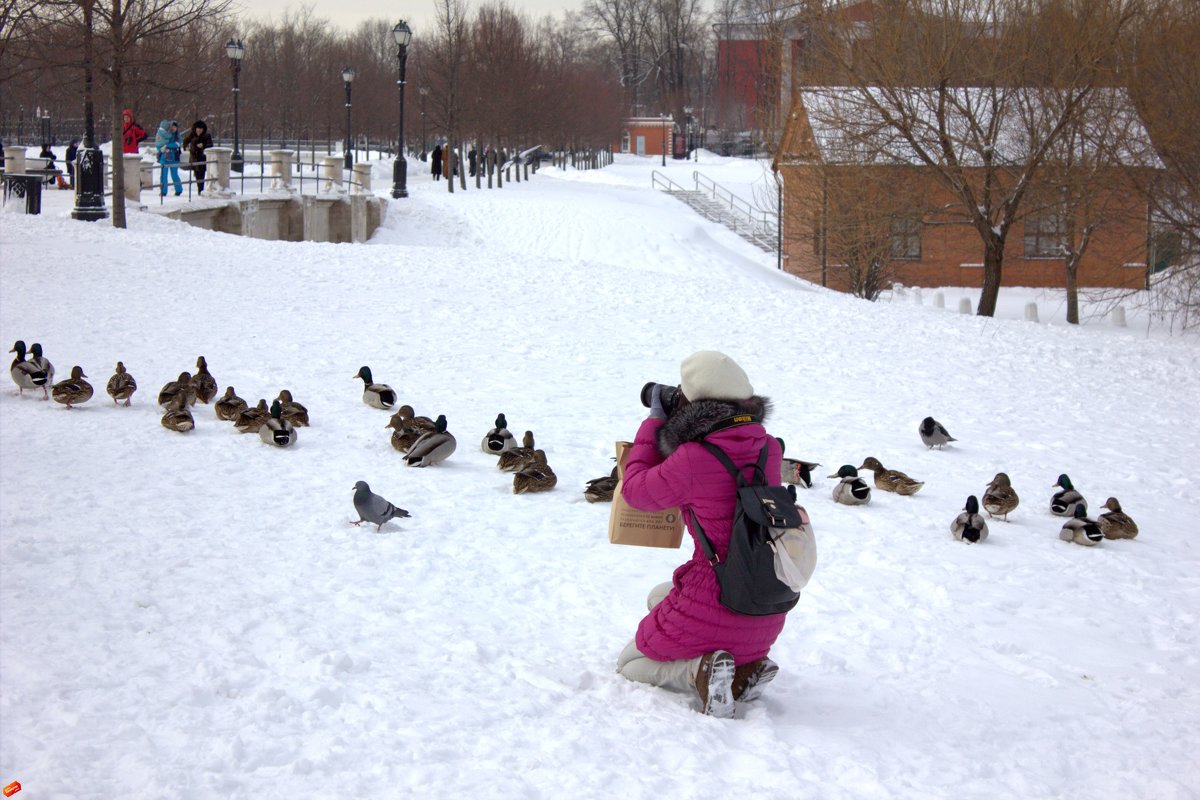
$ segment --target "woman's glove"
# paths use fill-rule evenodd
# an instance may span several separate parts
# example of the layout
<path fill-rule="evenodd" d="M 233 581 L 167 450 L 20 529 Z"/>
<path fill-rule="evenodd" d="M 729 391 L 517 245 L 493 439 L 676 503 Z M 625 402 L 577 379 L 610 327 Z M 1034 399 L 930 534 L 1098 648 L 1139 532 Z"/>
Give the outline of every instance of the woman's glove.
<path fill-rule="evenodd" d="M 662 384 L 655 383 L 652 390 L 649 418 L 667 420 L 667 415 L 662 404 L 661 396 Z"/>

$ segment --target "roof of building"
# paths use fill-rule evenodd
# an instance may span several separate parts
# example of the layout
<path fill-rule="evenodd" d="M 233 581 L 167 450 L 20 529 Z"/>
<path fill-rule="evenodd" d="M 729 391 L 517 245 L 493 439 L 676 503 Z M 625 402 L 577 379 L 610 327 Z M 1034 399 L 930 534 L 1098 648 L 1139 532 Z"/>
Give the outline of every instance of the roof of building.
<path fill-rule="evenodd" d="M 1055 161 L 1073 153 L 1077 158 L 1103 159 L 1114 165 L 1160 167 L 1151 139 L 1124 88 L 1096 88 L 1079 101 L 1078 94 L 1051 88 L 1009 87 L 885 87 L 807 86 L 795 94 L 776 163 L 871 164 L 919 165 L 927 163 L 922 152 L 938 163 L 950 160 L 942 153 L 943 132 L 956 162 L 964 166 L 977 167 L 990 163 L 1002 166 L 1024 164 L 1061 118 L 1068 103 L 1081 101 L 1085 112 L 1050 156 Z M 911 140 L 899 131 L 911 128 Z"/>

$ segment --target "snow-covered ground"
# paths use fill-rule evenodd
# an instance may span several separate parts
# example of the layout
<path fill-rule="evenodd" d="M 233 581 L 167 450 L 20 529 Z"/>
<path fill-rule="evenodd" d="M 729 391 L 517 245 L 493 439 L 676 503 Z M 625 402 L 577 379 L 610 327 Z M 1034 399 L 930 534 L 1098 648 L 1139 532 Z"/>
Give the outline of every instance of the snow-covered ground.
<path fill-rule="evenodd" d="M 649 187 L 658 160 L 624 157 L 600 172 L 545 170 L 529 182 L 450 195 L 414 162 L 408 200 L 391 202 L 385 225 L 366 246 L 266 242 L 215 234 L 136 212 L 127 231 L 69 220 L 69 193 L 47 191 L 42 217 L 0 216 L 0 341 L 41 342 L 62 378 L 79 363 L 98 390 L 91 402 L 72 410 L 6 389 L 0 395 L 0 786 L 16 779 L 35 798 L 553 797 L 976 798 L 1200 798 L 1200 546 L 1197 542 L 1200 356 L 1195 338 L 1166 335 L 1132 309 L 1127 329 L 1098 318 L 1080 328 L 1056 323 L 1051 294 L 1005 289 L 997 319 L 957 314 L 961 290 L 944 288 L 945 310 L 933 309 L 933 289 L 870 305 L 778 274 L 771 258 Z M 789 454 L 824 464 L 817 486 L 801 496 L 819 535 L 819 569 L 771 654 L 783 669 L 764 699 L 725 722 L 698 715 L 692 698 L 628 682 L 614 673 L 615 659 L 644 613 L 644 598 L 688 553 L 613 546 L 606 541 L 607 506 L 584 502 L 584 481 L 609 473 L 614 440 L 630 438 L 644 415 L 637 394 L 645 380 L 676 382 L 682 357 L 708 347 L 731 353 L 776 407 L 768 429 L 787 440 Z M 160 427 L 157 390 L 202 355 L 219 381 L 253 402 L 288 387 L 313 417 L 294 450 L 273 449 L 197 407 L 197 429 L 183 436 Z M 388 414 L 365 406 L 354 373 L 365 363 L 421 414 L 445 414 L 460 447 L 441 467 L 409 470 L 389 444 Z M 1068 473 L 1096 510 L 1112 494 L 1138 522 L 1141 536 L 1088 549 L 1061 542 L 1047 503 L 1058 473 Z M 532 429 L 560 479 L 552 493 L 517 496 L 478 443 L 501 411 L 517 434 Z M 880 493 L 865 508 L 834 505 L 825 474 L 870 455 L 927 482 L 912 498 Z M 954 542 L 947 525 L 997 471 L 1007 471 L 1023 502 L 982 546 Z M 360 479 L 413 515 L 383 528 L 353 527 L 352 486 Z M 747 195 L 764 174 L 760 163 L 703 156 L 698 169 Z M 103 389 L 117 359 L 140 381 L 131 409 L 114 407 Z M 942 452 L 925 450 L 915 428 L 932 413 L 960 440 Z M 1023 321 L 1024 303 L 1040 297 L 1042 325 Z M 698 166 L 674 162 L 666 170 L 680 183 Z M 389 183 L 390 163 L 379 164 L 376 185 Z"/>

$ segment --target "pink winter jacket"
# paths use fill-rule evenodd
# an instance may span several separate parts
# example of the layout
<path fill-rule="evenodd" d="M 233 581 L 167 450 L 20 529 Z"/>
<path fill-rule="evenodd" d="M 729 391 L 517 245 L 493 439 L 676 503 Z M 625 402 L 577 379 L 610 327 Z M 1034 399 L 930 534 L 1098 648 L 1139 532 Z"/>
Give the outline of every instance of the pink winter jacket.
<path fill-rule="evenodd" d="M 786 615 L 748 616 L 730 611 L 719 603 L 719 585 L 693 531 L 692 510 L 722 560 L 727 552 L 735 503 L 735 481 L 718 459 L 696 442 L 685 442 L 663 459 L 655 437 L 664 421 L 648 418 L 640 426 L 624 467 L 622 495 L 630 505 L 650 512 L 679 505 L 693 540 L 692 558 L 674 571 L 672 591 L 639 623 L 635 646 L 649 658 L 660 661 L 689 659 L 721 648 L 731 653 L 738 665 L 765 657 L 783 628 Z M 782 454 L 779 444 L 760 424 L 746 424 L 711 433 L 705 440 L 722 449 L 736 465 L 756 462 L 763 444 L 768 444 L 767 476 L 777 486 L 780 482 Z"/>

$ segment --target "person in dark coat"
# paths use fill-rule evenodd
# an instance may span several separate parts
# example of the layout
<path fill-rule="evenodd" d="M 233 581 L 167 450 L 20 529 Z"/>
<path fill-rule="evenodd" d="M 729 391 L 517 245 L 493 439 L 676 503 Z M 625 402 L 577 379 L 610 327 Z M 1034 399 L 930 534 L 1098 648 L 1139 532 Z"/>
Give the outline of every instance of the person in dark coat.
<path fill-rule="evenodd" d="M 469 176 L 473 178 L 476 174 L 477 168 L 477 151 L 473 146 L 468 152 L 469 172 Z"/>
<path fill-rule="evenodd" d="M 213 146 L 213 141 L 211 136 L 208 132 L 206 123 L 202 120 L 196 120 L 190 130 L 184 136 L 182 140 L 182 146 L 188 150 L 191 166 L 199 192 L 203 193 L 205 185 L 206 169 L 206 149 Z"/>
<path fill-rule="evenodd" d="M 47 174 L 44 183 L 52 185 L 55 183 L 55 176 L 51 173 L 56 170 L 55 157 L 53 152 L 48 144 L 43 144 L 38 157 L 45 159 L 45 169 L 51 172 Z"/>
<path fill-rule="evenodd" d="M 65 162 L 69 176 L 69 185 L 72 190 L 75 186 L 75 164 L 77 157 L 80 140 L 76 137 L 71 140 L 66 150 L 65 157 Z"/>
<path fill-rule="evenodd" d="M 442 173 L 442 149 L 440 144 L 434 147 L 431 154 L 431 172 L 435 181 L 439 181 Z"/>

